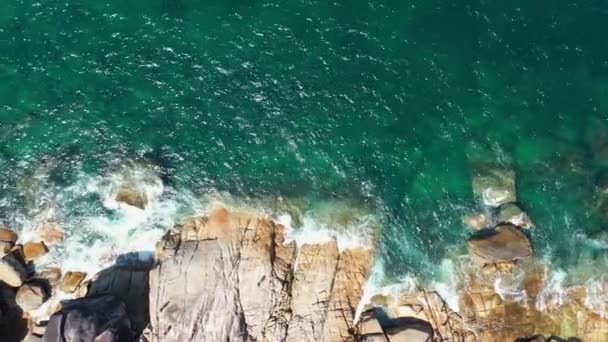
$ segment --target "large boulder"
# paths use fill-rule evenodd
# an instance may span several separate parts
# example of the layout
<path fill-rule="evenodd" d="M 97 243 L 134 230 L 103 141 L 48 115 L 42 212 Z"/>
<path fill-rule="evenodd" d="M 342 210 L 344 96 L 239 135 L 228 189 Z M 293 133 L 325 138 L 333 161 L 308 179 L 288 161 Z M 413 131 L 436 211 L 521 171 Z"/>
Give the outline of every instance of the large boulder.
<path fill-rule="evenodd" d="M 26 262 L 30 262 L 34 260 L 43 256 L 48 253 L 48 249 L 44 242 L 26 242 L 23 246 L 23 252 Z"/>
<path fill-rule="evenodd" d="M 130 323 L 124 303 L 114 296 L 109 296 L 91 297 L 83 298 L 74 300 L 64 303 L 62 309 L 51 316 L 46 330 L 42 339 L 43 342 L 116 342 L 131 341 L 133 337 Z"/>
<path fill-rule="evenodd" d="M 51 221 L 40 224 L 38 227 L 38 233 L 41 240 L 47 245 L 52 245 L 64 243 L 63 242 L 65 238 L 65 233 L 62 229 L 58 223 Z"/>
<path fill-rule="evenodd" d="M 49 297 L 49 292 L 46 286 L 41 282 L 31 282 L 21 286 L 17 292 L 16 297 L 16 304 L 20 306 L 23 311 L 30 311 L 35 310 L 41 306 Z"/>
<path fill-rule="evenodd" d="M 512 169 L 501 167 L 493 167 L 485 166 L 474 171 L 473 182 L 473 191 L 475 196 L 485 205 L 491 207 L 499 207 L 500 205 L 516 201 L 515 173 Z"/>
<path fill-rule="evenodd" d="M 482 264 L 489 264 L 512 261 L 518 259 L 529 257 L 532 252 L 531 244 L 528 238 L 521 230 L 514 226 L 502 224 L 493 229 L 488 229 L 480 231 L 468 239 L 468 246 L 469 252 L 474 260 Z"/>
<path fill-rule="evenodd" d="M 149 323 L 149 302 L 148 295 L 149 291 L 148 276 L 148 270 L 144 269 L 138 269 L 129 267 L 113 266 L 98 273 L 91 282 L 88 290 L 87 297 L 93 297 L 107 295 L 111 295 L 116 297 L 125 303 L 127 313 L 130 319 L 133 336 L 139 336 L 144 329 Z"/>
<path fill-rule="evenodd" d="M 11 253 L 0 258 L 0 281 L 5 283 L 13 287 L 18 287 L 22 285 L 27 276 L 27 272 L 23 264 L 15 257 Z"/>
<path fill-rule="evenodd" d="M 144 333 L 150 342 L 168 341 L 351 341 L 354 316 L 372 260 L 372 251 L 364 248 L 339 251 L 335 240 L 302 246 L 296 258 L 296 243 L 285 241 L 285 228 L 265 218 L 246 213 L 231 213 L 222 208 L 213 211 L 206 217 L 193 218 L 176 227 L 177 231 L 166 236 L 157 247 L 158 258 L 162 263 L 150 272 L 150 329 Z"/>

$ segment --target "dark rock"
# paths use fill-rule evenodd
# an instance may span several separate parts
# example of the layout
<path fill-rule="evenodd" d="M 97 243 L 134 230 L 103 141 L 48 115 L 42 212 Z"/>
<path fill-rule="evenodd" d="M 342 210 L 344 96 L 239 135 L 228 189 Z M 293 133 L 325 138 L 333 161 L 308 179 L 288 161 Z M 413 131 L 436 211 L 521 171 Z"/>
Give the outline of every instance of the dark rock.
<path fill-rule="evenodd" d="M 91 297 L 78 299 L 63 303 L 63 308 L 58 312 L 52 315 L 50 319 L 42 340 L 44 342 L 117 342 L 130 341 L 134 338 L 131 332 L 131 326 L 124 303 L 116 297 L 107 295 L 109 296 Z"/>
<path fill-rule="evenodd" d="M 112 295 L 118 298 L 125 303 L 126 309 L 133 331 L 133 336 L 139 336 L 144 329 L 149 323 L 149 300 L 148 296 L 149 290 L 149 286 L 148 282 L 149 274 L 148 270 L 133 269 L 119 266 L 115 266 L 104 270 L 97 274 L 91 283 L 89 288 L 88 297 L 106 295 Z"/>
<path fill-rule="evenodd" d="M 386 328 L 385 333 L 390 342 L 433 342 L 434 331 L 430 323 L 419 319 L 407 317 L 404 317 L 397 320 L 397 325 L 394 327 Z"/>
<path fill-rule="evenodd" d="M 5 342 L 16 342 L 21 341 L 27 334 L 28 327 L 27 322 L 23 317 L 23 312 L 15 302 L 16 290 L 13 288 L 0 284 L 0 341 Z"/>

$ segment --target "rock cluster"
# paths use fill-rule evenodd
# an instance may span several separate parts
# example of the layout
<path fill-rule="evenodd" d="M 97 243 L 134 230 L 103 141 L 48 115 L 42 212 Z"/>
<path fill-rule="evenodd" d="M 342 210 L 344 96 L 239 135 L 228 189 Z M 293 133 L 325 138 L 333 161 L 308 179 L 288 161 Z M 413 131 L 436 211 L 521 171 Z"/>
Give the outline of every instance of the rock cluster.
<path fill-rule="evenodd" d="M 473 191 L 482 206 L 483 213 L 470 215 L 466 223 L 477 231 L 467 240 L 469 252 L 475 262 L 484 265 L 490 265 L 498 263 L 507 263 L 526 258 L 532 255 L 532 246 L 526 231 L 534 226 L 528 215 L 516 204 L 515 172 L 503 166 L 490 166 L 486 165 L 477 169 L 473 179 Z"/>
<path fill-rule="evenodd" d="M 7 341 L 83 342 L 104 341 L 287 341 L 444 342 L 578 341 L 561 339 L 554 336 L 577 337 L 584 341 L 597 342 L 608 341 L 608 319 L 589 309 L 585 302 L 589 298 L 584 287 L 567 288 L 562 299 L 551 301 L 544 292 L 549 280 L 547 267 L 531 258 L 532 249 L 524 228 L 503 222 L 491 228 L 478 231 L 468 240 L 469 251 L 474 262 L 459 272 L 460 283 L 452 284 L 457 291 L 460 311 L 454 311 L 437 292 L 421 288 L 409 293 L 375 295 L 367 303 L 362 303 L 364 288 L 373 260 L 373 245 L 340 250 L 335 239 L 300 245 L 287 240 L 285 228 L 269 219 L 245 212 L 231 212 L 223 208 L 217 208 L 204 217 L 193 217 L 174 227 L 157 245 L 154 265 L 115 265 L 91 277 L 79 272 L 65 272 L 53 267 L 36 270 L 28 263 L 13 231 L 0 229 L 0 240 L 9 246 L 1 260 L 0 272 L 0 335 Z M 517 276 L 521 279 L 517 295 L 501 293 L 498 286 L 505 275 Z M 34 320 L 30 314 L 44 309 L 48 319 Z"/>

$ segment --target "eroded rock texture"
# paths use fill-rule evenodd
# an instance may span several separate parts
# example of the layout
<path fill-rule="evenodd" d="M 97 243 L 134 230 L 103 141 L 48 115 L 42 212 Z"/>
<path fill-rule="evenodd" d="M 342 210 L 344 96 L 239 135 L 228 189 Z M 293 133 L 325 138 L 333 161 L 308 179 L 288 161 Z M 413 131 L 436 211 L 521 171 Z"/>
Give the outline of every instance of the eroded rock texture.
<path fill-rule="evenodd" d="M 191 218 L 162 240 L 157 249 L 161 264 L 150 273 L 150 300 L 151 326 L 145 335 L 153 342 L 162 341 L 354 341 L 353 317 L 362 295 L 362 288 L 372 263 L 372 251 L 364 248 L 340 251 L 335 240 L 312 245 L 303 245 L 298 252 L 294 242 L 285 242 L 285 228 L 264 218 L 244 213 L 230 213 L 222 208 L 214 210 L 207 218 Z"/>

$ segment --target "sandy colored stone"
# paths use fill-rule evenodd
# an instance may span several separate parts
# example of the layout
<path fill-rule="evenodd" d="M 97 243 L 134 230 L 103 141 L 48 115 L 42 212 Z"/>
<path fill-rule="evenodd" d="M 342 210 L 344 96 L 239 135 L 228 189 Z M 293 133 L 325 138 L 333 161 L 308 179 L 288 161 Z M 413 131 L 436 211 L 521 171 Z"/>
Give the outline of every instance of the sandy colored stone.
<path fill-rule="evenodd" d="M 13 255 L 9 254 L 4 256 L 0 260 L 0 280 L 8 285 L 13 287 L 17 287 L 21 286 L 26 278 L 27 274 L 26 270 L 23 264 L 16 258 Z"/>
<path fill-rule="evenodd" d="M 0 241 L 8 242 L 13 246 L 16 242 L 18 238 L 18 234 L 14 231 L 6 226 L 0 225 Z"/>
<path fill-rule="evenodd" d="M 74 293 L 78 288 L 86 277 L 87 274 L 82 272 L 75 272 L 69 271 L 65 273 L 65 274 L 60 284 L 60 290 L 67 293 Z"/>
<path fill-rule="evenodd" d="M 48 293 L 46 288 L 40 283 L 29 283 L 21 286 L 17 292 L 16 297 L 16 303 L 21 307 L 23 311 L 30 311 L 35 310 L 41 306 L 48 298 Z"/>
<path fill-rule="evenodd" d="M 469 253 L 475 261 L 483 264 L 487 264 L 503 262 L 507 262 L 528 257 L 532 254 L 532 249 L 531 244 L 527 236 L 516 227 L 509 225 L 500 225 L 494 229 L 481 231 L 477 234 L 468 239 L 468 245 Z"/>
<path fill-rule="evenodd" d="M 1 257 L 9 253 L 13 245 L 11 243 L 4 241 L 0 241 L 0 257 Z"/>
<path fill-rule="evenodd" d="M 23 246 L 23 252 L 25 260 L 28 263 L 48 253 L 48 249 L 44 242 L 26 242 Z"/>
<path fill-rule="evenodd" d="M 322 340 L 331 341 L 349 341 L 352 337 L 352 331 L 354 327 L 353 319 L 362 298 L 365 282 L 371 269 L 373 261 L 373 250 L 368 248 L 355 248 L 341 251 L 339 255 L 339 259 L 331 290 L 331 294 L 326 315 Z"/>
<path fill-rule="evenodd" d="M 118 202 L 124 203 L 131 206 L 144 210 L 148 203 L 148 201 L 145 194 L 130 188 L 124 187 L 117 191 L 114 199 Z"/>
<path fill-rule="evenodd" d="M 330 342 L 353 341 L 352 331 L 353 319 L 372 260 L 373 252 L 364 248 L 339 252 L 336 240 L 301 246 L 297 257 L 295 242 L 285 242 L 285 228 L 269 219 L 245 212 L 231 212 L 223 208 L 216 208 L 205 217 L 190 218 L 178 225 L 157 244 L 157 257 L 162 263 L 150 272 L 150 328 L 143 333 L 151 342 L 170 341 L 218 341 L 223 340 L 246 341 L 326 341 Z"/>
<path fill-rule="evenodd" d="M 36 271 L 35 278 L 42 279 L 48 281 L 50 287 L 52 288 L 56 286 L 62 278 L 62 272 L 60 267 L 56 266 L 50 266 Z"/>
<path fill-rule="evenodd" d="M 292 286 L 292 299 L 291 304 L 292 318 L 289 324 L 286 341 L 320 341 L 323 335 L 323 325 L 325 321 L 331 293 L 331 288 L 338 264 L 339 253 L 336 240 L 332 240 L 321 244 L 307 244 L 301 247 L 297 259 L 297 265 Z"/>
<path fill-rule="evenodd" d="M 48 245 L 59 244 L 63 243 L 65 238 L 65 234 L 58 223 L 54 222 L 47 222 L 42 224 L 38 227 L 39 237 L 44 243 Z"/>

